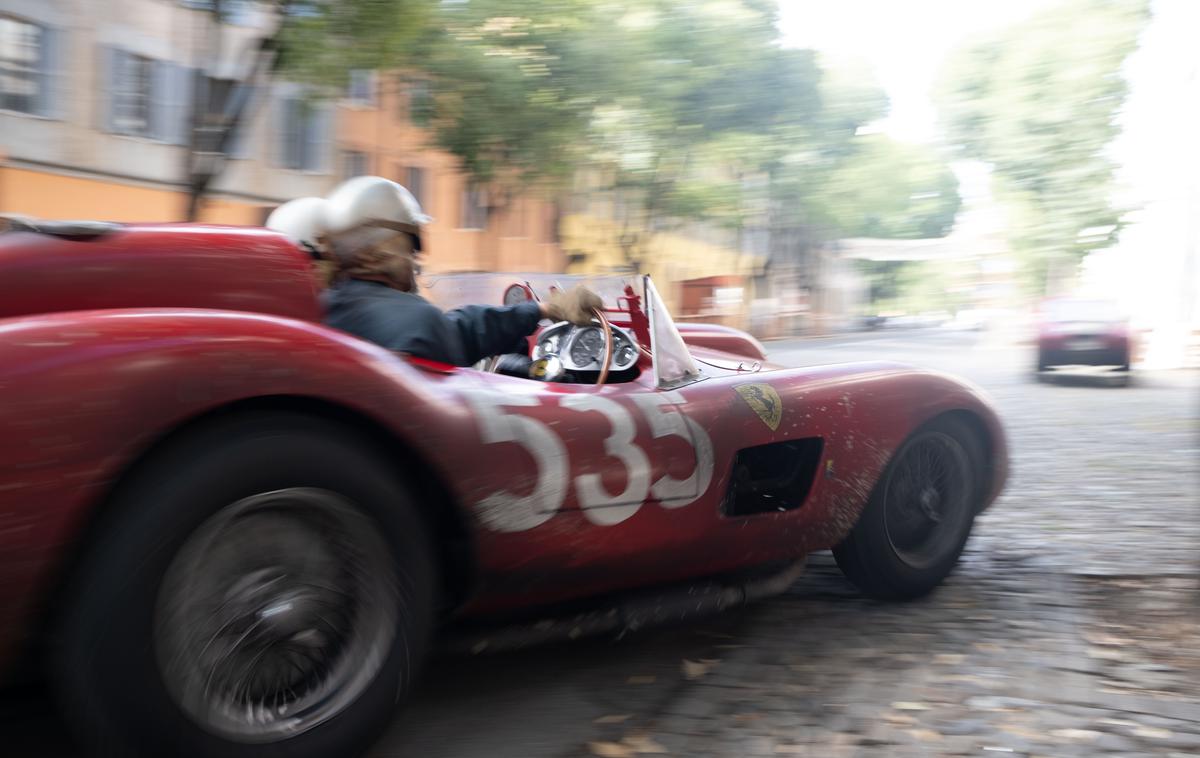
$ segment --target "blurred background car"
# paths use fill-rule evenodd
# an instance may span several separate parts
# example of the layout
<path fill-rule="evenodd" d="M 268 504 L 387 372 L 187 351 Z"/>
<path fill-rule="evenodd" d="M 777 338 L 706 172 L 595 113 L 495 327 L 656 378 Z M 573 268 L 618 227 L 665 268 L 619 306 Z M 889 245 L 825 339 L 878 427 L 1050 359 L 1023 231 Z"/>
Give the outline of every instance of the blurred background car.
<path fill-rule="evenodd" d="M 1044 302 L 1039 314 L 1037 338 L 1037 370 L 1040 374 L 1055 367 L 1068 366 L 1107 366 L 1126 373 L 1130 369 L 1132 352 L 1132 334 L 1128 320 L 1114 302 L 1096 299 L 1056 298 Z"/>

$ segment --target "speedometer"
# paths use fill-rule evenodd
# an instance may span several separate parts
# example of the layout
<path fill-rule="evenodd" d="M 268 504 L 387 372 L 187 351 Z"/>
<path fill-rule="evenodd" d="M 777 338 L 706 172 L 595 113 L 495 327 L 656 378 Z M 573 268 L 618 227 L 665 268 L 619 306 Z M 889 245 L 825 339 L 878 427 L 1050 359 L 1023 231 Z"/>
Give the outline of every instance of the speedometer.
<path fill-rule="evenodd" d="M 597 327 L 586 327 L 577 334 L 570 348 L 570 356 L 574 364 L 579 368 L 583 368 L 599 360 L 603 352 L 605 339 Z"/>

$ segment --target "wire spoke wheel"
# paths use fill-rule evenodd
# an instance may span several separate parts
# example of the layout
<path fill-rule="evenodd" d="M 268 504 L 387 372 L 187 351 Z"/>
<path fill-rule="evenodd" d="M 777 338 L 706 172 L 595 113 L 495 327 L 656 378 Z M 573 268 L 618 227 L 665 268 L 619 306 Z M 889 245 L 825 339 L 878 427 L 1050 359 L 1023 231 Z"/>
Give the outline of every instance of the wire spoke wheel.
<path fill-rule="evenodd" d="M 397 631 L 396 574 L 390 551 L 373 522 L 342 496 L 321 488 L 292 488 L 255 495 L 229 505 L 212 515 L 187 539 L 167 570 L 158 597 L 153 624 L 157 663 L 169 694 L 192 720 L 214 734 L 243 744 L 284 740 L 318 725 L 341 713 L 367 689 L 385 662 Z"/>
<path fill-rule="evenodd" d="M 913 439 L 892 467 L 884 492 L 883 513 L 885 530 L 889 544 L 898 558 L 913 569 L 927 568 L 944 559 L 947 552 L 955 549 L 965 521 L 970 519 L 971 497 L 970 460 L 962 445 L 951 435 L 936 431 L 929 431 Z"/>

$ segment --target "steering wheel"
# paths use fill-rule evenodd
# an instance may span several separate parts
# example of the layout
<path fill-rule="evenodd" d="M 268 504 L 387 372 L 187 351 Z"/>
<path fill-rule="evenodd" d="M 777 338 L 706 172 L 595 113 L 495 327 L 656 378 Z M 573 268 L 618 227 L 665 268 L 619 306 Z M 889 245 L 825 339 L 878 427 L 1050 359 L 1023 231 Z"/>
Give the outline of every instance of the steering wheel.
<path fill-rule="evenodd" d="M 605 336 L 605 349 L 599 375 L 596 382 L 596 386 L 601 386 L 606 382 L 614 352 L 614 339 L 612 326 L 601 308 L 593 309 L 593 314 L 600 323 L 603 332 Z"/>

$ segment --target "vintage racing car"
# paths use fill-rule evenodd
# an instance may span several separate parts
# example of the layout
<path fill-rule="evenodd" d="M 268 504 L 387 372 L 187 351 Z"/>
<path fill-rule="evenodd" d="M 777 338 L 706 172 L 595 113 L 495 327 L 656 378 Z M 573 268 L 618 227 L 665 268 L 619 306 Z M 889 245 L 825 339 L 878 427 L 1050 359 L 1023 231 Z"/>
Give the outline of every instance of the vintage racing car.
<path fill-rule="evenodd" d="M 584 597 L 607 597 L 606 611 L 573 615 L 572 630 L 625 629 L 688 609 L 720 609 L 788 586 L 805 554 L 831 548 L 848 578 L 869 595 L 892 600 L 920 596 L 938 585 L 954 567 L 975 519 L 1006 483 L 1007 449 L 1000 421 L 980 391 L 948 376 L 885 362 L 780 369 L 745 333 L 718 327 L 677 328 L 651 281 L 633 276 L 596 283 L 608 305 L 591 328 L 547 323 L 520 359 L 464 369 L 401 356 L 323 326 L 309 259 L 283 237 L 265 230 L 193 226 L 24 222 L 0 234 L 0 429 L 0 657 L 12 671 L 44 665 L 84 743 L 119 756 L 350 756 L 368 747 L 410 686 L 434 629 L 450 620 L 555 608 Z M 537 289 L 520 280 L 505 291 L 494 278 L 476 294 L 496 302 L 537 296 Z"/>

